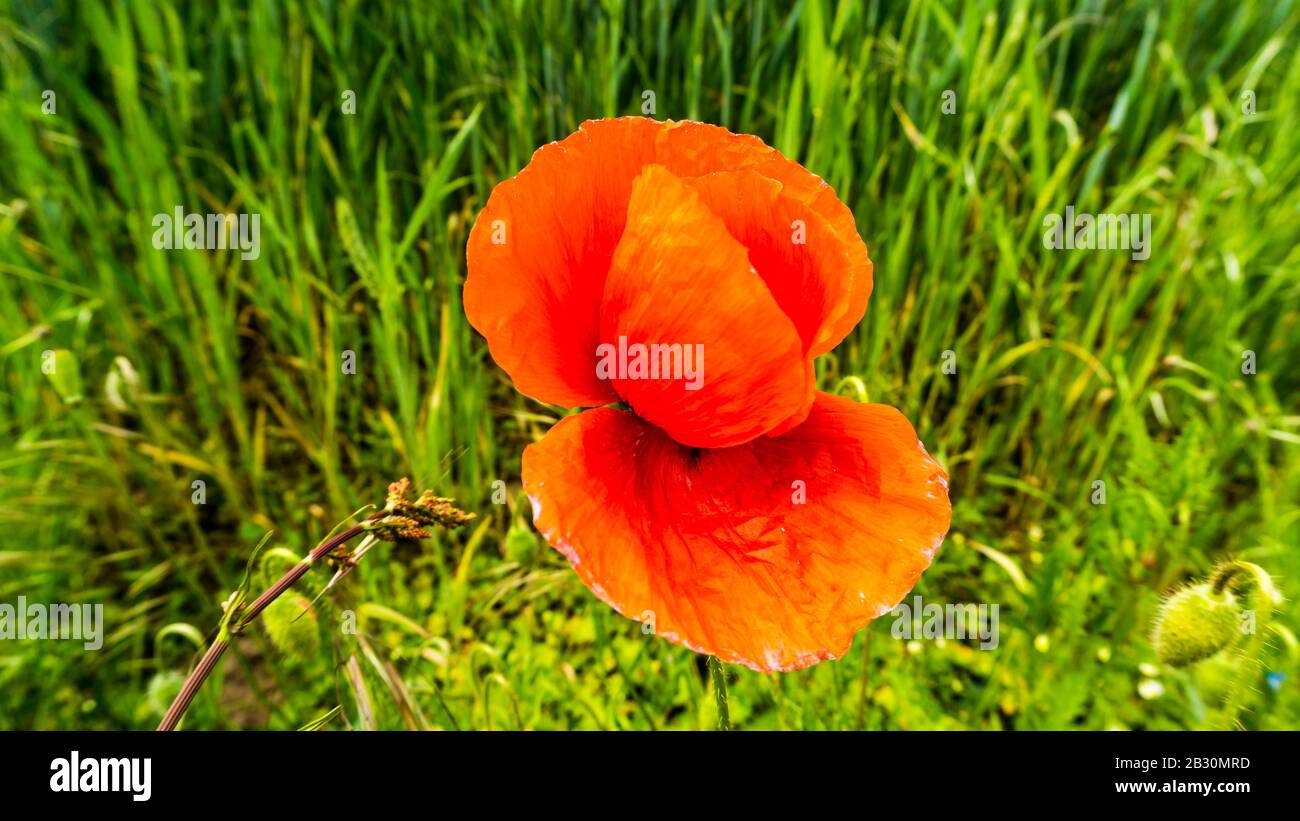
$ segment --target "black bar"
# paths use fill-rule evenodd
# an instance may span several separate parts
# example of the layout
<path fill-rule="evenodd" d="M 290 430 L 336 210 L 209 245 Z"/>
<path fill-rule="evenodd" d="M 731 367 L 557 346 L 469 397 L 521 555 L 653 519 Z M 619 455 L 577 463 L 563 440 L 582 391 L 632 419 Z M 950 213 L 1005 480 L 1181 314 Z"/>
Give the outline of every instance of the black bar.
<path fill-rule="evenodd" d="M 1051 811 L 1084 806 L 1129 807 L 1186 806 L 1234 809 L 1261 802 L 1276 806 L 1289 799 L 1296 738 L 1294 733 L 767 733 L 484 733 L 201 732 L 149 733 L 26 732 L 0 735 L 0 784 L 6 803 L 16 799 L 42 807 L 108 807 L 120 810 L 196 808 L 206 813 L 252 807 L 338 810 L 342 806 L 387 809 L 412 802 L 433 814 L 471 800 L 495 811 L 514 802 L 535 812 L 552 801 L 557 812 L 611 802 L 606 809 L 649 809 L 660 800 L 669 808 L 693 798 L 769 809 L 789 801 L 800 807 L 849 799 L 869 815 L 903 801 L 926 807 L 936 801 L 995 802 L 988 807 Z M 105 773 L 102 759 L 150 759 L 149 800 L 136 802 L 129 788 L 116 792 L 52 791 L 51 781 L 76 751 L 81 769 Z"/>

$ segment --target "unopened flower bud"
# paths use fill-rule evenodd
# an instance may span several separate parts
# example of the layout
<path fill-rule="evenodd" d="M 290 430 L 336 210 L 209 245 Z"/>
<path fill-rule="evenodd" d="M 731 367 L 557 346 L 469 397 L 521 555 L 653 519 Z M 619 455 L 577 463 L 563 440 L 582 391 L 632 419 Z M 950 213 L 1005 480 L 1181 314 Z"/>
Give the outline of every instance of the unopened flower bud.
<path fill-rule="evenodd" d="M 1210 583 L 1202 583 L 1181 589 L 1168 597 L 1162 605 L 1156 620 L 1153 636 L 1153 643 L 1160 660 L 1172 666 L 1182 667 L 1210 657 L 1226 647 L 1238 636 L 1239 608 L 1235 595 L 1227 590 L 1216 592 Z"/>

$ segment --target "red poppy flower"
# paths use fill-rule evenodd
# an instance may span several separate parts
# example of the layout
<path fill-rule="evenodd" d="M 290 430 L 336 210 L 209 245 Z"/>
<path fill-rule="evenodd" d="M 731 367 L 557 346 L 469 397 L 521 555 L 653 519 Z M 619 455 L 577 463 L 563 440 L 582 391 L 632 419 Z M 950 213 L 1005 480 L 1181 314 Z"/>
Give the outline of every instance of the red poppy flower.
<path fill-rule="evenodd" d="M 567 139 L 540 148 L 524 171 L 497 186 L 469 235 L 466 314 L 519 390 L 543 402 L 572 407 L 626 403 L 630 411 L 601 407 L 565 419 L 523 453 L 523 479 L 538 530 L 567 557 L 591 591 L 626 616 L 652 623 L 657 634 L 690 648 L 762 671 L 799 669 L 846 652 L 857 629 L 896 606 L 928 566 L 950 524 L 947 478 L 900 412 L 815 391 L 813 358 L 834 348 L 862 318 L 870 294 L 872 267 L 850 211 L 822 180 L 755 138 L 705 124 L 622 118 L 587 122 Z M 697 350 L 700 378 L 692 382 L 679 367 Z M 640 349 L 640 367 L 623 359 Z"/>

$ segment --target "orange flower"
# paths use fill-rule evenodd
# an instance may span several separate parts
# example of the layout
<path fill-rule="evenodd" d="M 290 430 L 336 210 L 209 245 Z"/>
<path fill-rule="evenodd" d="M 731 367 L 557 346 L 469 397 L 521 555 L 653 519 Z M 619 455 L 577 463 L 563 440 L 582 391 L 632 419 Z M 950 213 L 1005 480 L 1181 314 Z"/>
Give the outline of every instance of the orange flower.
<path fill-rule="evenodd" d="M 524 171 L 497 186 L 470 234 L 464 299 L 467 316 L 519 390 L 541 401 L 571 407 L 626 403 L 632 411 L 598 408 L 565 419 L 523 453 L 523 479 L 538 530 L 567 557 L 590 590 L 622 614 L 651 623 L 658 636 L 760 671 L 799 669 L 846 652 L 856 631 L 900 602 L 929 564 L 950 524 L 946 474 L 922 447 L 906 418 L 889 406 L 860 404 L 814 390 L 813 358 L 835 347 L 863 317 L 871 288 L 872 266 L 850 211 L 820 179 L 755 138 L 705 124 L 624 118 L 587 122 L 567 139 L 540 148 Z M 654 345 L 699 351 L 700 375 L 693 384 L 679 373 L 658 373 L 597 367 L 601 353 Z"/>

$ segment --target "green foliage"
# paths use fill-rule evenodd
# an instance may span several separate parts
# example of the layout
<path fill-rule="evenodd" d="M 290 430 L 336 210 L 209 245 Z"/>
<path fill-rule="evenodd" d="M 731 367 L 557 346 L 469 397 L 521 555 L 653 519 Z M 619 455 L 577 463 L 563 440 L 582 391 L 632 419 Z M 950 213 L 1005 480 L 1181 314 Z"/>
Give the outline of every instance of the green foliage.
<path fill-rule="evenodd" d="M 1000 604 L 1000 645 L 893 639 L 888 616 L 861 633 L 847 658 L 779 677 L 728 668 L 730 724 L 740 728 L 1170 728 L 1207 726 L 1208 674 L 1160 667 L 1148 635 L 1162 596 L 1231 556 L 1264 565 L 1284 586 L 1300 576 L 1300 370 L 1300 58 L 1295 4 L 992 0 L 913 2 L 692 0 L 512 3 L 113 3 L 0 4 L 0 590 L 0 600 L 104 602 L 104 649 L 86 654 L 78 642 L 0 642 L 0 728 L 152 727 L 163 689 L 194 662 L 194 643 L 159 638 L 171 624 L 208 637 L 264 530 L 299 556 L 398 475 L 457 499 L 480 516 L 478 525 L 420 543 L 383 544 L 319 603 L 320 652 L 286 661 L 258 628 L 244 631 L 187 716 L 186 728 L 299 728 L 343 705 L 332 727 L 713 728 L 717 719 L 705 661 L 601 605 L 552 549 L 518 562 L 509 506 L 492 504 L 498 480 L 517 494 L 521 450 L 566 413 L 517 395 L 466 321 L 460 303 L 467 231 L 493 185 L 587 118 L 641 113 L 643 90 L 654 90 L 658 117 L 701 119 L 760 136 L 825 178 L 853 210 L 875 263 L 875 290 L 863 324 L 817 367 L 822 390 L 856 375 L 870 400 L 899 406 L 952 477 L 953 533 L 915 591 L 928 601 Z M 260 213 L 262 254 L 154 251 L 150 218 L 175 209 Z M 1043 219 L 1070 204 L 1078 211 L 1152 214 L 1151 256 L 1045 249 Z M 1295 615 L 1284 605 L 1271 624 L 1245 727 L 1300 727 Z M 75 389 L 41 371 L 43 350 L 63 351 L 80 375 Z M 298 590 L 313 599 L 332 571 L 321 567 Z M 344 91 L 355 91 L 356 114 L 342 112 Z M 356 374 L 342 372 L 343 351 L 355 353 Z"/>
<path fill-rule="evenodd" d="M 506 535 L 504 553 L 506 558 L 521 565 L 532 565 L 538 552 L 538 538 L 530 527 L 524 524 L 516 522 L 508 531 Z"/>

